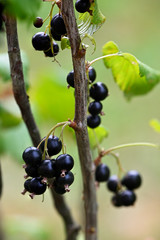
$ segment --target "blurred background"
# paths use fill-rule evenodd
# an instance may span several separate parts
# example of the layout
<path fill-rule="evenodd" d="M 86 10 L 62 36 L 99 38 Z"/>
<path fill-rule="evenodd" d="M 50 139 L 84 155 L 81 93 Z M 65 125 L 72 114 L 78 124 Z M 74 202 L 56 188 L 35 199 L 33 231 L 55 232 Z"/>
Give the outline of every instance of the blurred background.
<path fill-rule="evenodd" d="M 36 196 L 34 200 L 30 199 L 28 195 L 21 195 L 24 182 L 22 164 L 22 153 L 27 147 L 32 145 L 27 130 L 22 122 L 14 127 L 1 127 L 0 137 L 1 153 L 0 157 L 1 161 L 4 187 L 1 202 L 1 210 L 3 229 L 7 240 L 41 240 L 64 239 L 63 222 L 53 207 L 50 192 L 46 191 L 44 203 L 41 196 Z M 154 148 L 144 147 L 132 147 L 118 150 L 122 166 L 126 170 L 136 169 L 141 173 L 143 180 L 142 187 L 136 191 L 137 195 L 137 202 L 133 207 L 125 208 L 116 208 L 112 206 L 111 201 L 112 194 L 107 190 L 105 184 L 101 184 L 97 192 L 98 203 L 99 239 L 130 240 L 160 240 L 159 222 L 160 218 L 160 191 L 159 187 L 160 177 L 160 152 Z M 74 89 L 67 89 L 66 76 L 72 69 L 70 50 L 60 51 L 56 58 L 58 62 L 52 62 L 52 59 L 44 57 L 43 53 L 34 50 L 31 44 L 32 36 L 39 31 L 30 24 L 19 21 L 18 25 L 19 41 L 26 67 L 26 83 L 29 87 L 28 92 L 34 115 L 43 138 L 57 122 L 64 121 L 74 116 Z M 93 47 L 88 39 L 84 41 L 90 45 L 85 59 L 90 61 L 102 55 L 102 45 L 111 40 L 117 43 L 121 51 L 133 54 L 141 61 L 160 71 L 160 63 L 159 58 L 160 50 L 159 46 L 160 40 L 160 17 L 159 13 L 160 5 L 160 0 L 143 0 L 139 1 L 117 0 L 110 1 L 99 1 L 99 6 L 106 18 L 106 22 L 94 36 L 98 47 L 93 55 Z M 160 100 L 160 84 L 148 94 L 140 97 L 135 97 L 128 103 L 114 81 L 110 70 L 105 68 L 102 60 L 93 65 L 97 73 L 97 81 L 102 81 L 109 87 L 110 96 L 102 103 L 105 114 L 102 119 L 102 123 L 109 132 L 109 136 L 100 145 L 106 149 L 120 144 L 134 142 L 151 142 L 159 144 L 160 140 L 160 135 L 151 128 L 149 123 L 152 118 L 160 118 L 159 104 Z M 83 224 L 82 182 L 79 162 L 75 140 L 73 132 L 66 129 L 64 133 L 64 140 L 67 144 L 67 152 L 75 158 L 75 166 L 73 172 L 75 176 L 75 181 L 71 188 L 71 192 L 66 195 L 66 199 L 77 222 Z M 20 117 L 19 111 L 12 95 L 10 82 L 0 82 L 0 102 L 10 112 Z M 109 165 L 112 174 L 117 174 L 118 169 L 115 160 L 111 157 L 107 157 L 102 160 Z M 44 18 L 48 15 L 51 4 L 46 2 L 42 4 L 38 15 Z M 7 50 L 5 33 L 0 33 L 0 52 L 5 54 Z M 82 230 L 79 236 L 79 240 L 84 239 Z M 96 158 L 96 151 L 92 154 Z"/>

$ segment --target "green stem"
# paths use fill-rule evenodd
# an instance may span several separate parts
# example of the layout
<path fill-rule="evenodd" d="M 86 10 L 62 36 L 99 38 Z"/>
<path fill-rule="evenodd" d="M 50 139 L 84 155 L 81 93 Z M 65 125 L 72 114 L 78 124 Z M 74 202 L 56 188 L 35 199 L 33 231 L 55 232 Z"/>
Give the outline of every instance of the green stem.
<path fill-rule="evenodd" d="M 123 144 L 110 148 L 102 153 L 103 157 L 104 156 L 108 154 L 113 151 L 123 148 L 129 147 L 140 146 L 144 146 L 153 147 L 159 149 L 160 149 L 160 146 L 156 144 L 144 142 L 136 142 L 138 143 L 133 143 Z"/>
<path fill-rule="evenodd" d="M 60 138 L 62 142 L 62 149 L 63 155 L 66 151 L 66 149 L 64 143 L 63 134 L 64 128 L 70 124 L 70 122 L 66 122 L 66 124 L 64 124 L 61 131 L 59 139 Z"/>
<path fill-rule="evenodd" d="M 98 61 L 102 59 L 114 56 L 122 56 L 122 54 L 118 52 L 116 53 L 110 54 L 99 57 L 95 59 L 88 63 L 89 67 L 90 66 L 97 61 Z"/>
<path fill-rule="evenodd" d="M 115 159 L 118 166 L 118 177 L 121 178 L 121 173 L 125 172 L 125 171 L 122 166 L 118 155 L 112 152 L 109 153 L 115 158 Z"/>

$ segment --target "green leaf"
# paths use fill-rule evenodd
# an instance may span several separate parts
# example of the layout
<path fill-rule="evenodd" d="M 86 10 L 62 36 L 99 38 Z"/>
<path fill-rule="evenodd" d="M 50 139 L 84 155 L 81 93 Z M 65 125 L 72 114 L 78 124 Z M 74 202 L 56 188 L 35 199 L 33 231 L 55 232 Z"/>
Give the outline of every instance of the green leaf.
<path fill-rule="evenodd" d="M 160 133 L 160 121 L 157 119 L 153 119 L 150 121 L 150 125 L 156 132 Z"/>
<path fill-rule="evenodd" d="M 9 58 L 7 53 L 2 53 L 4 54 L 0 54 L 0 79 L 1 79 L 5 82 L 9 81 L 11 79 L 10 74 L 10 69 Z M 26 53 L 22 51 L 21 54 L 23 66 L 23 70 L 25 83 L 27 90 L 29 86 L 28 77 L 29 67 L 29 63 L 28 58 Z"/>
<path fill-rule="evenodd" d="M 62 37 L 61 42 L 61 49 L 64 50 L 65 48 L 70 49 L 71 48 L 69 38 L 67 37 Z"/>
<path fill-rule="evenodd" d="M 17 17 L 23 20 L 26 20 L 33 21 L 37 14 L 37 12 L 39 9 L 42 1 L 40 0 L 7 0 L 5 1 L 5 5 L 7 13 Z"/>
<path fill-rule="evenodd" d="M 105 21 L 106 18 L 105 17 L 101 12 L 98 6 L 97 1 L 98 0 L 93 0 L 95 1 L 91 3 L 90 12 L 91 13 L 87 12 L 80 14 L 79 15 L 79 19 L 81 22 L 78 26 L 81 37 L 83 37 L 87 34 L 91 36 L 92 35 L 100 28 Z"/>
<path fill-rule="evenodd" d="M 128 53 L 121 53 L 119 50 L 117 45 L 113 42 L 107 42 L 103 47 L 103 55 L 109 55 L 108 57 L 104 58 L 104 63 L 107 68 L 111 68 L 112 69 L 112 73 L 115 81 L 123 92 L 124 92 L 125 97 L 128 99 L 132 98 L 133 96 L 142 95 L 147 93 L 152 90 L 155 85 L 159 83 L 160 79 L 160 72 L 156 70 L 155 70 L 139 61 L 136 57 Z M 111 57 L 110 54 L 114 54 Z"/>
<path fill-rule="evenodd" d="M 3 128 L 11 128 L 16 126 L 20 124 L 21 122 L 21 118 L 14 115 L 7 110 L 1 105 L 0 106 L 0 127 Z"/>
<path fill-rule="evenodd" d="M 93 130 L 94 129 L 88 128 L 88 131 L 90 143 L 91 148 L 95 148 L 97 145 L 98 142 L 100 144 L 104 139 L 104 138 L 108 137 L 109 132 L 108 131 L 105 127 L 101 125 L 101 126 L 98 127 Z"/>

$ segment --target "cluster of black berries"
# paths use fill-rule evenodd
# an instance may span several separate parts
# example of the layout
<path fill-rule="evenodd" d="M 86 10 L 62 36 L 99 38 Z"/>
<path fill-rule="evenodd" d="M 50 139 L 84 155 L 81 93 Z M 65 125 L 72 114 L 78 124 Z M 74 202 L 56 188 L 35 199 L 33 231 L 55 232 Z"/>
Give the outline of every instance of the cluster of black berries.
<path fill-rule="evenodd" d="M 66 35 L 67 31 L 65 26 L 64 21 L 61 14 L 59 13 L 55 15 L 54 15 L 51 20 L 50 25 L 51 36 L 44 32 L 39 32 L 35 34 L 32 38 L 32 44 L 35 49 L 35 50 L 42 51 L 43 51 L 46 57 L 53 57 L 57 55 L 59 51 L 59 47 L 58 45 L 53 39 L 57 41 L 61 41 L 61 37 L 65 35 Z M 43 20 L 41 17 L 37 17 L 35 21 L 34 20 L 34 25 L 36 28 L 40 28 L 43 24 Z"/>
<path fill-rule="evenodd" d="M 42 158 L 44 150 L 45 137 L 38 148 L 34 147 L 30 147 L 26 148 L 22 155 L 22 157 L 25 163 L 24 168 L 26 173 L 25 178 L 31 177 L 24 182 L 24 189 L 22 195 L 29 191 L 31 199 L 35 195 L 39 195 L 43 194 L 46 190 L 48 186 L 53 188 L 55 192 L 59 194 L 63 194 L 70 191 L 69 186 L 73 183 L 74 179 L 74 174 L 70 171 L 74 165 L 74 161 L 71 155 L 67 154 L 61 154 L 55 159 L 51 159 L 52 156 L 56 155 L 61 152 L 62 147 L 62 143 L 60 139 L 56 136 L 50 135 L 47 142 L 47 151 L 45 152 L 47 157 L 43 160 Z"/>
<path fill-rule="evenodd" d="M 112 192 L 114 193 L 111 200 L 113 205 L 117 207 L 126 206 L 126 207 L 134 205 L 135 202 L 137 198 L 135 193 L 134 190 L 140 187 L 142 182 L 142 179 L 140 175 L 136 170 L 132 170 L 126 173 L 126 175 L 121 179 L 117 178 L 119 177 L 115 175 L 110 176 L 110 170 L 106 164 L 101 163 L 96 167 L 95 176 L 95 180 L 98 182 L 106 182 L 107 184 L 107 189 Z"/>
<path fill-rule="evenodd" d="M 75 4 L 75 6 L 76 10 L 80 13 L 84 13 L 88 11 L 89 11 L 90 5 L 91 5 L 90 0 L 77 0 Z"/>
<path fill-rule="evenodd" d="M 90 96 L 94 101 L 89 103 L 88 110 L 89 114 L 90 113 L 87 117 L 87 123 L 88 127 L 93 128 L 95 128 L 99 126 L 101 122 L 101 118 L 98 114 L 102 114 L 102 110 L 103 106 L 101 102 L 103 100 L 108 96 L 108 89 L 106 85 L 104 83 L 100 82 L 99 82 L 92 84 L 96 78 L 96 72 L 94 68 L 90 66 L 88 69 L 88 73 L 89 83 L 93 85 L 91 85 L 91 86 L 89 90 Z M 74 71 L 72 70 L 67 76 L 66 80 L 69 85 L 70 86 L 74 88 Z"/>

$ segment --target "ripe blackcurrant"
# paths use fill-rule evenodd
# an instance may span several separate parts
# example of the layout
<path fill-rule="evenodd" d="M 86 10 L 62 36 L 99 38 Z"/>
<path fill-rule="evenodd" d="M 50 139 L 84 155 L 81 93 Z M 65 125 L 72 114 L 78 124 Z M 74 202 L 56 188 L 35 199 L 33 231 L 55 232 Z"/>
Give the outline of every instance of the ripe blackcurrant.
<path fill-rule="evenodd" d="M 77 10 L 79 13 L 83 13 L 89 10 L 90 6 L 90 1 L 88 0 L 77 0 L 75 4 L 76 11 Z"/>
<path fill-rule="evenodd" d="M 90 97 L 97 101 L 101 101 L 105 99 L 108 95 L 108 89 L 105 84 L 101 82 L 98 82 L 94 84 L 90 87 Z"/>
<path fill-rule="evenodd" d="M 123 205 L 122 202 L 120 193 L 118 193 L 114 195 L 113 196 L 111 199 L 112 204 L 116 207 L 121 207 Z"/>
<path fill-rule="evenodd" d="M 110 177 L 109 178 L 107 182 L 107 187 L 110 191 L 115 192 L 117 192 L 118 191 L 120 186 L 120 182 L 119 178 L 115 175 L 113 175 Z"/>
<path fill-rule="evenodd" d="M 24 183 L 24 190 L 25 188 L 24 193 L 27 191 L 30 192 L 31 192 L 30 187 L 30 185 L 31 179 L 27 179 Z M 22 191 L 22 193 L 23 193 L 23 192 Z M 26 191 L 25 191 L 25 190 L 26 190 Z"/>
<path fill-rule="evenodd" d="M 70 72 L 69 73 L 67 76 L 67 82 L 69 85 L 70 86 L 74 88 L 74 71 L 73 70 Z"/>
<path fill-rule="evenodd" d="M 57 185 L 56 180 L 52 183 L 54 184 L 52 185 L 54 190 L 56 193 L 61 195 L 66 193 L 65 187 L 61 187 Z"/>
<path fill-rule="evenodd" d="M 51 21 L 51 27 L 55 32 L 55 33 L 59 35 L 63 35 L 67 33 L 66 29 L 62 15 L 58 13 L 57 15 L 56 13 L 55 17 L 54 15 Z"/>
<path fill-rule="evenodd" d="M 99 126 L 101 122 L 101 119 L 99 115 L 88 115 L 87 118 L 87 126 L 91 128 L 95 128 Z"/>
<path fill-rule="evenodd" d="M 37 166 L 33 166 L 27 165 L 26 169 L 25 167 L 25 171 L 27 174 L 27 176 L 34 177 L 39 177 L 40 176 L 38 172 L 38 167 Z"/>
<path fill-rule="evenodd" d="M 55 161 L 56 160 L 52 160 L 48 159 L 49 160 L 43 160 L 40 165 L 38 169 L 39 176 L 40 175 L 43 177 L 52 178 L 56 176 Z"/>
<path fill-rule="evenodd" d="M 59 155 L 56 159 L 56 170 L 59 172 L 66 171 L 66 172 L 70 171 L 73 167 L 74 165 L 74 161 L 72 157 L 73 156 L 71 156 L 68 154 L 63 154 Z"/>
<path fill-rule="evenodd" d="M 42 194 L 46 191 L 46 187 L 47 187 L 46 183 L 42 183 L 41 180 L 42 182 L 42 178 L 38 177 L 39 178 L 32 178 L 29 184 L 29 188 L 31 193 L 33 193 L 37 195 L 41 195 Z"/>
<path fill-rule="evenodd" d="M 40 150 L 38 148 L 34 147 L 29 147 L 27 148 L 26 148 L 22 155 L 22 157 L 24 161 L 27 165 L 36 166 L 40 164 L 42 160 L 42 154 Z"/>
<path fill-rule="evenodd" d="M 33 23 L 33 24 L 36 28 L 40 28 L 43 24 L 43 19 L 41 17 L 37 17 Z"/>
<path fill-rule="evenodd" d="M 102 107 L 103 107 L 101 102 L 97 101 L 93 101 L 95 102 L 90 102 L 89 107 L 88 105 L 88 110 L 91 115 L 99 115 L 97 114 L 101 113 Z"/>
<path fill-rule="evenodd" d="M 61 150 L 62 148 L 62 144 L 61 140 L 57 137 L 56 136 L 50 135 L 48 139 L 47 146 L 48 155 L 51 156 L 58 154 Z M 44 147 L 45 141 L 43 141 L 40 146 L 41 150 L 44 151 Z"/>
<path fill-rule="evenodd" d="M 49 29 L 51 30 L 52 38 L 57 41 L 61 41 L 61 37 L 62 35 L 57 34 L 53 28 Z"/>
<path fill-rule="evenodd" d="M 64 177 L 62 176 L 57 177 L 56 180 L 57 185 L 61 187 L 65 187 L 65 185 L 66 185 L 70 186 L 73 182 L 74 181 L 74 177 L 73 173 L 69 171 L 69 172 L 66 173 Z"/>
<path fill-rule="evenodd" d="M 110 171 L 109 167 L 105 164 L 102 163 L 98 165 L 95 172 L 95 177 L 96 181 L 101 182 L 107 181 L 109 177 L 110 173 Z"/>
<path fill-rule="evenodd" d="M 135 170 L 132 170 L 130 171 L 123 177 L 121 181 L 122 185 L 126 186 L 129 190 L 132 190 L 140 187 L 142 182 L 142 179 L 139 173 Z"/>
<path fill-rule="evenodd" d="M 53 57 L 57 55 L 59 51 L 59 47 L 57 43 L 53 42 L 53 54 L 51 48 L 48 50 L 44 51 L 45 56 L 48 57 Z"/>
<path fill-rule="evenodd" d="M 49 35 L 44 33 L 45 32 L 39 32 L 35 34 L 32 38 L 32 44 L 36 51 L 37 50 L 42 51 L 50 49 L 50 39 Z"/>
<path fill-rule="evenodd" d="M 88 69 L 89 79 L 92 83 L 95 81 L 96 77 L 96 72 L 94 68 L 90 66 Z"/>
<path fill-rule="evenodd" d="M 126 190 L 120 193 L 121 197 L 121 201 L 123 206 L 130 206 L 134 204 L 136 200 L 136 196 L 134 192 L 130 190 Z"/>

